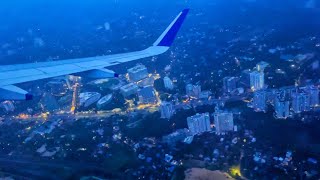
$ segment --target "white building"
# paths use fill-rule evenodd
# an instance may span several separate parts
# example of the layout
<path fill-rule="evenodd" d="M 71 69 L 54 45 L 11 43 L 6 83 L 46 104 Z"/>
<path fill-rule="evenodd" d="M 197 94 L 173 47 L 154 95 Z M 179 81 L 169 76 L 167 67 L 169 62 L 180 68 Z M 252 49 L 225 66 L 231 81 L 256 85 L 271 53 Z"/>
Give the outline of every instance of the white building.
<path fill-rule="evenodd" d="M 166 89 L 171 90 L 175 87 L 174 86 L 172 80 L 171 80 L 168 76 L 164 77 L 163 81 L 164 79 L 164 85 Z"/>
<path fill-rule="evenodd" d="M 264 91 L 256 91 L 255 93 L 254 91 L 253 103 L 253 107 L 256 112 L 266 112 L 267 110 L 267 101 L 266 92 Z"/>
<path fill-rule="evenodd" d="M 265 62 L 266 61 L 262 61 L 258 63 L 257 62 L 256 68 L 258 71 L 262 72 L 266 69 L 265 68 L 269 66 L 269 63 Z"/>
<path fill-rule="evenodd" d="M 193 85 L 191 84 L 187 84 L 186 87 L 186 93 L 189 97 L 190 96 L 193 94 Z"/>
<path fill-rule="evenodd" d="M 217 111 L 213 114 L 214 116 L 214 122 L 217 134 L 223 134 L 230 131 L 233 131 L 234 127 L 233 114 L 228 112 L 225 112 Z"/>
<path fill-rule="evenodd" d="M 149 77 L 145 78 L 137 82 L 137 85 L 140 87 L 150 86 L 154 86 L 154 81 L 155 81 L 154 77 Z"/>
<path fill-rule="evenodd" d="M 201 93 L 201 86 L 199 85 L 194 85 L 193 88 L 193 92 L 195 97 L 199 98 L 199 97 Z"/>
<path fill-rule="evenodd" d="M 264 88 L 264 73 L 262 72 L 254 71 L 250 73 L 250 86 L 253 91 L 259 90 Z"/>
<path fill-rule="evenodd" d="M 187 84 L 186 89 L 186 94 L 189 96 L 199 98 L 201 91 L 201 87 L 202 86 L 198 85 Z"/>
<path fill-rule="evenodd" d="M 139 100 L 139 104 L 157 104 L 158 102 L 158 100 L 156 92 L 152 86 L 148 86 L 143 88 L 138 91 Z"/>
<path fill-rule="evenodd" d="M 229 93 L 230 93 L 236 89 L 237 87 L 237 78 L 235 77 L 227 77 L 223 78 L 223 86 L 224 92 Z"/>
<path fill-rule="evenodd" d="M 275 118 L 280 119 L 284 119 L 288 118 L 290 114 L 289 113 L 289 108 L 290 102 L 285 100 L 281 100 L 278 96 L 275 100 L 274 109 L 275 107 Z"/>
<path fill-rule="evenodd" d="M 301 92 L 303 93 L 295 92 L 292 95 L 292 111 L 295 113 L 300 113 L 305 111 L 309 111 L 310 109 L 310 96 L 308 94 Z"/>
<path fill-rule="evenodd" d="M 313 107 L 319 106 L 319 89 L 317 87 L 313 86 L 309 86 L 308 90 L 310 97 L 310 106 Z"/>
<path fill-rule="evenodd" d="M 173 104 L 169 102 L 163 101 L 161 104 L 160 108 L 161 114 L 161 118 L 170 119 L 174 113 L 174 109 Z"/>
<path fill-rule="evenodd" d="M 193 116 L 187 118 L 187 121 L 188 127 L 192 135 L 201 134 L 201 133 L 211 131 L 210 122 L 210 118 L 209 113 L 204 113 L 202 114 L 197 114 Z"/>
<path fill-rule="evenodd" d="M 138 65 L 134 67 L 127 70 L 129 78 L 130 81 L 135 82 L 136 82 L 145 78 L 148 77 L 148 73 L 147 68 L 143 65 L 139 64 L 141 65 Z"/>
<path fill-rule="evenodd" d="M 126 85 L 121 87 L 120 90 L 121 94 L 125 97 L 132 95 L 136 93 L 137 93 L 137 92 L 139 88 L 136 84 L 130 83 Z"/>
<path fill-rule="evenodd" d="M 89 106 L 96 102 L 100 99 L 101 95 L 100 93 L 96 92 L 83 92 L 85 93 L 80 93 L 79 97 L 80 99 L 80 106 L 88 107 Z"/>

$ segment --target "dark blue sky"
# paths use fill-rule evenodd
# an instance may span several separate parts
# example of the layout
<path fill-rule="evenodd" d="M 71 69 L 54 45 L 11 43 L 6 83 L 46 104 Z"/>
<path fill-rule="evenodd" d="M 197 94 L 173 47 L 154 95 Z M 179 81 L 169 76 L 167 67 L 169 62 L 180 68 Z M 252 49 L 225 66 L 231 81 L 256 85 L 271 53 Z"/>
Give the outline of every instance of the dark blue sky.
<path fill-rule="evenodd" d="M 186 28 L 191 28 L 201 23 L 205 22 L 211 25 L 231 25 L 236 26 L 240 24 L 245 24 L 271 28 L 274 25 L 281 25 L 290 27 L 299 25 L 303 27 L 307 25 L 313 24 L 313 27 L 319 26 L 319 9 L 314 8 L 312 9 L 305 8 L 307 0 L 202 0 L 179 0 L 175 1 L 171 0 L 66 0 L 62 1 L 50 0 L 30 0 L 26 1 L 22 0 L 9 0 L 0 3 L 0 23 L 1 21 L 0 32 L 0 64 L 7 64 L 29 62 L 45 60 L 49 57 L 70 58 L 74 57 L 89 56 L 108 53 L 110 49 L 114 52 L 122 52 L 124 47 L 129 50 L 136 50 L 147 46 L 152 43 L 179 11 L 187 6 L 191 8 L 190 16 L 186 24 Z M 109 21 L 112 31 L 108 32 L 96 30 L 101 25 Z M 34 48 L 34 38 L 41 38 L 46 45 L 42 48 Z M 146 39 L 139 37 L 133 37 L 137 31 L 144 31 L 151 37 Z M 70 49 L 74 49 L 76 45 L 79 52 L 72 51 L 70 54 Z M 196 16 L 202 13 L 205 14 L 202 16 Z M 24 42 L 16 42 L 21 40 L 22 38 Z M 124 38 L 124 36 L 129 36 L 129 38 Z"/>

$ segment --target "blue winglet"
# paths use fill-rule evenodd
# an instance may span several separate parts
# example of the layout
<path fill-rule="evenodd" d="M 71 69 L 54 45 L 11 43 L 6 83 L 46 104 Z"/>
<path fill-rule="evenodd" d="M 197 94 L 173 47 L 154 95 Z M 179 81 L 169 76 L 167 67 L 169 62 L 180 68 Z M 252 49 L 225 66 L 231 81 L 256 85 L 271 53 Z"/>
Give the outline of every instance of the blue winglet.
<path fill-rule="evenodd" d="M 173 42 L 187 15 L 189 11 L 189 9 L 184 9 L 175 19 L 162 34 L 158 39 L 153 45 L 156 46 L 167 46 L 167 47 L 171 46 Z"/>

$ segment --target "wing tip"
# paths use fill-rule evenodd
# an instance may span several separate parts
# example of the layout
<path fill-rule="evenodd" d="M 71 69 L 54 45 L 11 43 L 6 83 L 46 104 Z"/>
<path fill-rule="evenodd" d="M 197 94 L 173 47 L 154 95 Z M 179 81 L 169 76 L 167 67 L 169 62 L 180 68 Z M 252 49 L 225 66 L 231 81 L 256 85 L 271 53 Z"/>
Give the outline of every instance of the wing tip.
<path fill-rule="evenodd" d="M 163 46 L 170 47 L 174 41 L 175 38 L 183 23 L 186 17 L 190 10 L 190 8 L 185 8 L 187 9 L 183 9 L 176 18 L 167 28 L 154 44 L 154 46 Z"/>
<path fill-rule="evenodd" d="M 182 13 L 188 13 L 190 10 L 190 8 L 186 8 L 182 10 Z"/>

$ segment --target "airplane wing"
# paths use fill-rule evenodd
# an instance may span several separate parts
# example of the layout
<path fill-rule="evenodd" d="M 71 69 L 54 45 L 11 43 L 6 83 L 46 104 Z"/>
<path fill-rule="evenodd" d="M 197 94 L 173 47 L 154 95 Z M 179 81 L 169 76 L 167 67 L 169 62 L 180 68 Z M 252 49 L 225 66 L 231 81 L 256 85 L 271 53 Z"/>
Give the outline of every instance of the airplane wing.
<path fill-rule="evenodd" d="M 32 95 L 20 88 L 14 85 L 15 84 L 37 80 L 78 73 L 83 72 L 87 72 L 89 77 L 98 78 L 105 78 L 118 76 L 117 74 L 110 70 L 103 68 L 110 66 L 157 55 L 161 54 L 167 51 L 171 45 L 190 9 L 186 9 L 181 12 L 154 43 L 154 44 L 146 49 L 139 51 L 127 53 L 103 56 L 74 59 L 62 60 L 57 61 L 23 64 L 0 66 L 0 99 L 7 100 L 28 100 L 32 99 Z"/>

